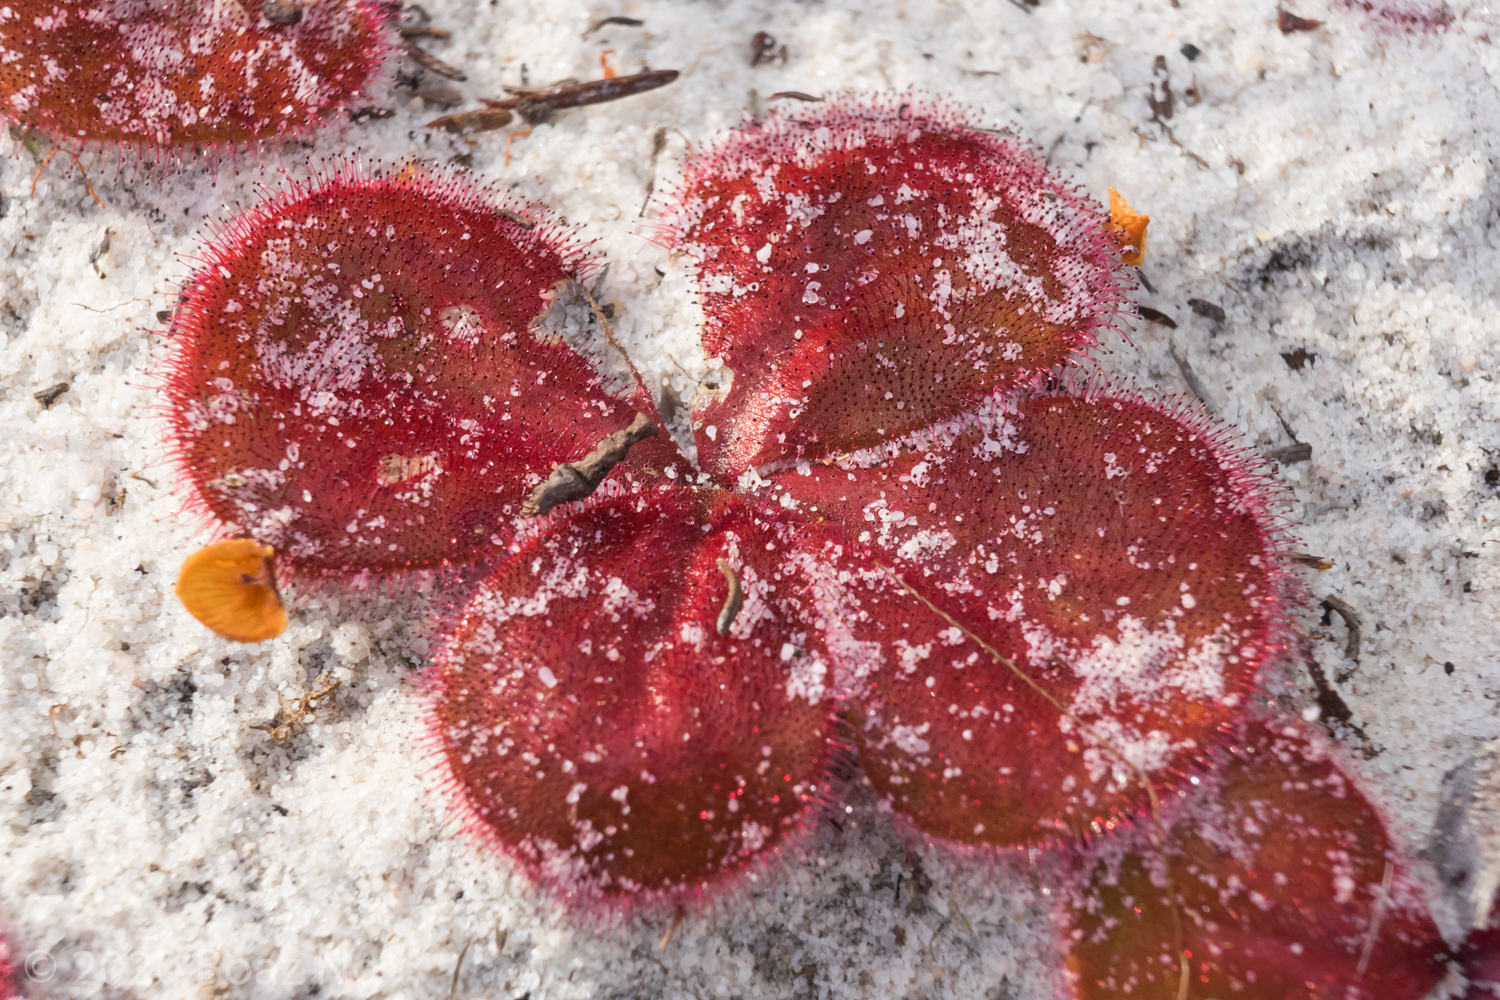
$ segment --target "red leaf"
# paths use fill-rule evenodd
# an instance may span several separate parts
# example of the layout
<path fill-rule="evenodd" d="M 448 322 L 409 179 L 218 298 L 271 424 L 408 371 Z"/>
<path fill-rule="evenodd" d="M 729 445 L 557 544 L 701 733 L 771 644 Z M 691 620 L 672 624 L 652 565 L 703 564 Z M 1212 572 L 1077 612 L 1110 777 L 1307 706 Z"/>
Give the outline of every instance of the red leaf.
<path fill-rule="evenodd" d="M 337 173 L 317 186 L 272 200 L 236 220 L 208 247 L 172 325 L 176 345 L 164 379 L 178 459 L 198 500 L 232 531 L 244 531 L 277 549 L 281 564 L 304 576 L 464 565 L 509 543 L 523 498 L 556 464 L 584 457 L 604 435 L 629 425 L 634 407 L 650 408 L 641 394 L 629 406 L 603 392 L 591 365 L 572 348 L 532 328 L 556 285 L 575 274 L 583 259 L 566 234 L 534 208 L 496 209 L 488 192 L 460 180 L 408 169 L 392 179 Z"/>
<path fill-rule="evenodd" d="M 814 458 L 868 447 L 956 414 L 986 396 L 1028 384 L 1092 343 L 1113 320 L 1121 297 L 1119 251 L 1100 208 L 1058 177 L 1022 142 L 981 131 L 963 113 L 906 95 L 870 100 L 846 98 L 745 123 L 725 141 L 689 159 L 669 240 L 697 264 L 705 314 L 704 351 L 721 357 L 735 376 L 727 397 L 700 405 L 695 413 L 700 461 L 706 469 L 731 476 L 782 458 Z"/>
<path fill-rule="evenodd" d="M 1492 1000 L 1500 995 L 1500 927 L 1473 929 L 1465 940 L 1457 956 L 1463 974 L 1470 982 L 1463 1000 Z"/>
<path fill-rule="evenodd" d="M 798 530 L 723 491 L 662 487 L 595 503 L 568 520 L 558 519 L 485 582 L 450 633 L 432 674 L 434 729 L 458 794 L 477 831 L 568 897 L 645 897 L 700 892 L 784 842 L 824 793 L 829 756 L 827 659 L 812 602 L 806 559 L 793 548 Z M 716 631 L 730 587 L 717 562 L 727 560 L 743 587 L 743 605 L 724 635 Z"/>
<path fill-rule="evenodd" d="M 21 970 L 15 966 L 15 957 L 10 945 L 4 938 L 0 936 L 0 1000 L 20 1000 L 24 995 L 21 990 Z"/>
<path fill-rule="evenodd" d="M 301 19 L 294 25 L 272 24 L 262 16 L 260 3 L 210 3 L 197 0 L 155 0 L 149 4 L 112 0 L 91 4 L 45 0 L 10 0 L 0 11 L 0 105 L 8 115 L 51 134 L 57 140 L 175 146 L 196 145 L 227 146 L 321 127 L 326 109 L 345 104 L 361 91 L 388 51 L 386 6 L 366 0 L 322 0 L 301 5 Z"/>
<path fill-rule="evenodd" d="M 1190 998 L 1234 997 L 1240 1000 L 1421 1000 L 1442 976 L 1443 941 L 1396 862 L 1380 815 L 1331 761 L 1310 748 L 1302 737 L 1254 724 L 1221 773 L 1204 780 L 1206 787 L 1171 828 L 1167 842 L 1190 969 Z M 1072 902 L 1073 946 L 1068 965 L 1077 1000 L 1174 995 L 1180 976 L 1164 871 L 1146 828 L 1133 832 L 1130 845 L 1106 840 L 1084 864 L 1085 885 Z"/>
<path fill-rule="evenodd" d="M 1089 401 L 1065 396 L 1030 399 L 1012 413 L 991 407 L 973 429 L 906 441 L 913 449 L 872 467 L 810 466 L 773 475 L 770 489 L 810 517 L 844 525 L 850 540 L 1006 657 L 1139 766 L 1168 783 L 1207 751 L 1237 714 L 1260 666 L 1281 644 L 1280 578 L 1259 481 L 1246 475 L 1241 459 L 1194 422 L 1128 396 Z M 845 576 L 851 589 L 838 615 L 853 635 L 845 656 L 855 700 L 851 716 L 865 769 L 881 795 L 925 833 L 970 843 L 1021 844 L 1109 828 L 1138 809 L 1144 795 L 1134 772 L 948 620 L 925 609 L 884 573 L 870 567 Z"/>

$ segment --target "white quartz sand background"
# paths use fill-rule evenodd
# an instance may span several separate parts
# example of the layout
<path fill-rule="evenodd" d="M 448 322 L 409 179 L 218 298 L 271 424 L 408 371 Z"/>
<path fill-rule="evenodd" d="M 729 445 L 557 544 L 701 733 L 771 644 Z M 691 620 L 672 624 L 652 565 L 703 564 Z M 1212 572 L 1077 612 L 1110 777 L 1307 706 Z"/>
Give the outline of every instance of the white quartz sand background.
<path fill-rule="evenodd" d="M 468 72 L 464 108 L 510 84 L 598 77 L 603 49 L 618 69 L 681 68 L 681 80 L 649 95 L 562 115 L 506 148 L 504 131 L 467 142 L 421 128 L 436 112 L 399 85 L 394 63 L 363 103 L 395 110 L 391 119 L 332 126 L 308 144 L 161 172 L 87 159 L 102 209 L 60 155 L 27 197 L 38 161 L 16 143 L 0 167 L 0 918 L 21 957 L 35 953 L 33 996 L 480 997 L 856 997 L 1051 998 L 1058 964 L 1043 864 L 952 855 L 907 842 L 863 800 L 783 863 L 684 921 L 662 948 L 672 914 L 645 912 L 608 924 L 567 913 L 460 834 L 435 784 L 416 685 L 432 603 L 309 602 L 277 641 L 242 647 L 214 637 L 190 618 L 170 593 L 180 561 L 207 537 L 174 490 L 152 372 L 165 353 L 159 322 L 210 225 L 329 157 L 452 159 L 565 215 L 611 264 L 603 290 L 636 363 L 686 398 L 706 371 L 685 266 L 653 244 L 647 187 L 668 182 L 682 155 L 785 91 L 917 89 L 967 103 L 997 127 L 1010 124 L 1097 199 L 1113 184 L 1153 219 L 1141 301 L 1178 324 L 1133 323 L 1101 359 L 1102 369 L 1173 394 L 1187 391 L 1173 346 L 1246 445 L 1262 453 L 1306 441 L 1312 460 L 1281 467 L 1291 531 L 1332 570 L 1301 570 L 1308 594 L 1296 621 L 1358 730 L 1337 728 L 1352 767 L 1409 852 L 1427 848 L 1443 775 L 1500 733 L 1500 471 L 1500 338 L 1499 13 L 1456 2 L 1446 30 L 1409 36 L 1335 3 L 1295 0 L 1295 13 L 1326 22 L 1313 33 L 1280 34 L 1272 2 L 950 2 L 446 2 L 423 2 L 454 40 L 423 44 Z M 330 671 L 344 683 L 301 732 L 280 744 L 256 727 Z M 1272 686 L 1284 712 L 1312 714 L 1318 704 L 1306 665 L 1293 659 Z M 1364 620 L 1360 663 L 1346 662 L 1341 619 L 1322 624 L 1320 600 L 1344 599 Z M 1175 102 L 1167 127 L 1153 122 L 1148 99 L 1155 56 L 1164 55 Z M 786 61 L 750 67 L 751 36 L 764 29 L 786 46 Z M 1222 306 L 1222 324 L 1192 314 L 1190 296 Z M 587 28 L 609 14 L 640 18 L 642 27 Z M 71 387 L 45 410 L 32 394 L 61 381 Z M 1461 927 L 1450 902 L 1433 893 L 1446 932 Z"/>

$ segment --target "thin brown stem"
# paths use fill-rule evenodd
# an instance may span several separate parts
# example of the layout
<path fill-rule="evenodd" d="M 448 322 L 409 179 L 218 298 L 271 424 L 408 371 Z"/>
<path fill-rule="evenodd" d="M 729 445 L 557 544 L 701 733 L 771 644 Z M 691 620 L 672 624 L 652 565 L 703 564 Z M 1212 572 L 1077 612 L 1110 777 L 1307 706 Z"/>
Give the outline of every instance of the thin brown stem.
<path fill-rule="evenodd" d="M 1091 739 L 1132 771 L 1145 789 L 1150 805 L 1154 837 L 1166 880 L 1175 948 L 1181 968 L 1176 1000 L 1186 1000 L 1190 977 L 1190 970 L 1185 950 L 1178 893 L 1166 847 L 1166 831 L 1161 816 L 1160 801 L 1153 782 L 1145 771 L 1125 756 L 1114 744 L 1091 727 L 1009 658 L 1005 657 L 966 626 L 943 610 L 897 575 L 892 567 L 876 563 L 899 587 L 973 641 L 998 663 L 1005 667 L 1042 698 L 1071 720 Z"/>
<path fill-rule="evenodd" d="M 448 1000 L 456 1000 L 456 996 L 459 979 L 465 957 L 473 942 L 472 939 L 466 942 L 458 957 L 453 974 Z"/>
<path fill-rule="evenodd" d="M 409 58 L 424 68 L 445 78 L 457 81 L 465 81 L 467 77 L 464 71 L 447 63 L 431 53 L 423 49 L 410 39 L 404 39 L 402 48 Z"/>
<path fill-rule="evenodd" d="M 1355 982 L 1358 982 L 1366 972 L 1388 904 L 1394 869 L 1392 863 L 1387 858 L 1380 890 L 1380 896 L 1376 902 L 1372 917 L 1370 929 L 1364 942 L 1356 970 Z"/>
<path fill-rule="evenodd" d="M 682 906 L 678 906 L 675 911 L 673 921 L 661 940 L 659 944 L 659 949 L 664 950 L 670 943 L 674 937 L 684 918 L 685 914 L 685 910 Z"/>
<path fill-rule="evenodd" d="M 587 302 L 606 342 L 620 355 L 629 369 L 639 389 L 649 397 L 645 381 L 630 356 L 616 339 L 612 324 L 587 287 L 581 282 L 577 282 Z"/>
<path fill-rule="evenodd" d="M 503 100 L 481 99 L 488 107 L 514 111 L 530 124 L 545 124 L 560 110 L 616 100 L 658 88 L 676 80 L 680 74 L 675 70 L 654 70 L 623 76 L 617 76 L 585 82 L 570 82 L 546 88 L 505 88 L 514 96 Z"/>
<path fill-rule="evenodd" d="M 80 171 L 89 194 L 101 208 L 108 208 L 94 191 L 83 166 L 77 154 L 60 146 L 50 151 L 39 166 L 32 183 L 29 196 L 34 198 L 36 185 L 42 173 L 51 160 L 58 152 L 63 152 L 70 156 Z"/>
<path fill-rule="evenodd" d="M 485 108 L 442 116 L 427 123 L 426 128 L 441 128 L 452 134 L 458 135 L 495 130 L 510 124 L 513 119 L 512 112 L 502 109 Z M 509 146 L 507 141 L 507 156 Z"/>

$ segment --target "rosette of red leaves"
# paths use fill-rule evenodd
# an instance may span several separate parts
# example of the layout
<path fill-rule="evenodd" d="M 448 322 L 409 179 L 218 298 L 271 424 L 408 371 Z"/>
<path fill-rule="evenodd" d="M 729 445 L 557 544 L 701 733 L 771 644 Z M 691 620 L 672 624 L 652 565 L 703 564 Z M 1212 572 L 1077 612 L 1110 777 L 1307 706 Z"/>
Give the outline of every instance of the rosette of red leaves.
<path fill-rule="evenodd" d="M 971 849 L 1081 843 L 1151 814 L 1151 822 L 1075 857 L 1071 972 L 1079 998 L 1171 986 L 1178 998 L 1224 988 L 1251 997 L 1359 997 L 1367 975 L 1414 999 L 1430 982 L 1436 932 L 1411 909 L 1377 815 L 1332 763 L 1273 730 L 1246 738 L 1247 692 L 1284 645 L 1285 586 L 1268 485 L 1200 412 L 1055 373 L 1115 321 L 1124 294 L 1118 252 L 1097 206 L 1049 175 L 1033 151 L 930 103 L 848 100 L 746 126 L 686 164 L 666 238 L 697 264 L 710 349 L 727 362 L 726 388 L 694 410 L 700 473 L 658 440 L 589 497 L 524 522 L 522 497 L 648 406 L 641 393 L 615 401 L 575 353 L 534 326 L 549 289 L 581 265 L 533 209 L 493 209 L 476 190 L 410 173 L 366 181 L 341 177 L 273 203 L 234 226 L 192 283 L 171 406 L 185 465 L 203 501 L 220 519 L 285 550 L 300 574 L 347 575 L 470 562 L 490 569 L 453 617 L 428 679 L 433 739 L 469 826 L 569 902 L 613 905 L 705 895 L 790 849 L 856 756 L 886 809 L 922 836 Z M 1207 780 L 1190 809 L 1160 809 L 1166 791 Z"/>
<path fill-rule="evenodd" d="M 1048 174 L 1032 150 L 930 104 L 840 101 L 814 113 L 749 124 L 687 164 L 668 237 L 697 261 L 710 347 L 726 358 L 731 386 L 695 412 L 698 453 L 710 476 L 642 485 L 551 518 L 480 590 L 452 630 L 434 674 L 436 734 L 473 825 L 566 895 L 636 898 L 701 892 L 784 841 L 833 788 L 838 749 L 855 748 L 886 805 L 923 833 L 971 845 L 1036 845 L 1115 825 L 1141 809 L 1144 773 L 1170 784 L 1200 761 L 1238 714 L 1255 673 L 1280 642 L 1281 575 L 1261 482 L 1199 417 L 1102 387 L 1018 394 L 1113 324 L 1122 295 L 1118 251 L 1096 206 Z"/>

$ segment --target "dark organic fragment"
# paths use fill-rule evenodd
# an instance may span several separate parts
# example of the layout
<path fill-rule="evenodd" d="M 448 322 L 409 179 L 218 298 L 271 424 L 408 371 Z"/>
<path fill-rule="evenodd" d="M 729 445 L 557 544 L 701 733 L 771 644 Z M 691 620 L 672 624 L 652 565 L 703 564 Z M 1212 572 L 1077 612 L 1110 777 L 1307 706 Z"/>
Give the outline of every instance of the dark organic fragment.
<path fill-rule="evenodd" d="M 303 14 L 301 6 L 293 0 L 264 0 L 262 7 L 262 14 L 270 23 L 286 26 L 294 25 L 301 21 Z"/>
<path fill-rule="evenodd" d="M 1152 111 L 1152 121 L 1164 122 L 1173 116 L 1174 106 L 1174 99 L 1170 84 L 1170 75 L 1165 56 L 1157 55 L 1154 60 L 1150 86 L 1148 93 L 1148 103 Z"/>
<path fill-rule="evenodd" d="M 583 499 L 593 494 L 608 475 L 625 457 L 633 445 L 658 433 L 658 427 L 643 414 L 637 414 L 628 428 L 606 435 L 588 455 L 576 461 L 557 465 L 547 479 L 538 485 L 522 505 L 522 515 L 528 517 L 544 515 L 560 504 Z"/>
<path fill-rule="evenodd" d="M 1188 304 L 1192 311 L 1199 316 L 1213 321 L 1223 323 L 1226 318 L 1226 314 L 1222 307 L 1202 299 L 1190 298 Z"/>
<path fill-rule="evenodd" d="M 417 45 L 413 39 L 404 39 L 404 50 L 407 56 L 419 65 L 443 77 L 457 81 L 463 81 L 467 79 L 466 74 L 461 70 L 449 64 Z"/>
<path fill-rule="evenodd" d="M 1282 352 L 1281 356 L 1289 368 L 1293 370 L 1300 370 L 1309 363 L 1315 363 L 1317 359 L 1317 354 L 1308 351 L 1304 348 L 1299 347 L 1290 352 Z"/>
<path fill-rule="evenodd" d="M 1268 461 L 1286 465 L 1310 460 L 1312 455 L 1312 447 L 1310 443 L 1304 442 L 1298 442 L 1288 446 L 1267 452 L 1265 456 Z"/>
<path fill-rule="evenodd" d="M 753 37 L 751 43 L 751 67 L 758 66 L 765 62 L 769 62 L 777 57 L 777 39 L 766 31 L 759 31 Z M 780 52 L 780 58 L 783 63 L 786 59 L 786 47 L 782 46 Z"/>
<path fill-rule="evenodd" d="M 1337 613 L 1346 626 L 1347 636 L 1344 654 L 1346 659 L 1359 663 L 1362 623 L 1361 617 L 1353 606 L 1335 595 L 1329 595 L 1324 599 L 1325 617 L 1330 613 Z"/>
<path fill-rule="evenodd" d="M 607 102 L 642 93 L 664 86 L 676 80 L 680 74 L 677 70 L 653 70 L 629 75 L 539 89 L 505 88 L 514 96 L 504 100 L 481 99 L 490 109 L 512 110 L 530 124 L 541 124 L 549 121 L 560 110 Z"/>
<path fill-rule="evenodd" d="M 1289 34 L 1295 31 L 1300 32 L 1312 32 L 1321 26 L 1321 21 L 1300 17 L 1282 8 L 1278 13 L 1278 28 L 1284 34 Z"/>
<path fill-rule="evenodd" d="M 1175 344 L 1169 344 L 1169 354 L 1177 365 L 1182 378 L 1196 397 L 1216 416 L 1220 413 L 1220 408 L 1189 361 L 1177 348 Z"/>
<path fill-rule="evenodd" d="M 513 119 L 512 111 L 496 108 L 484 108 L 439 117 L 425 124 L 429 128 L 441 128 L 452 134 L 460 135 L 477 132 L 491 131 L 509 125 Z"/>
<path fill-rule="evenodd" d="M 1170 329 L 1177 329 L 1177 323 L 1169 315 L 1150 307 L 1137 305 L 1137 311 L 1141 317 L 1149 322 L 1164 326 Z"/>
<path fill-rule="evenodd" d="M 60 382 L 38 391 L 33 394 L 33 398 L 45 409 L 49 409 L 60 397 L 70 389 L 70 384 L 66 382 Z"/>
<path fill-rule="evenodd" d="M 719 559 L 716 564 L 726 580 L 727 588 L 726 597 L 716 624 L 716 629 L 720 635 L 727 635 L 743 606 L 743 591 L 739 577 L 727 559 Z"/>
<path fill-rule="evenodd" d="M 642 20 L 632 17 L 615 15 L 617 16 L 608 16 L 597 20 L 584 32 L 584 37 L 591 35 L 599 29 L 606 26 L 615 25 L 626 27 L 641 27 L 646 23 Z"/>

